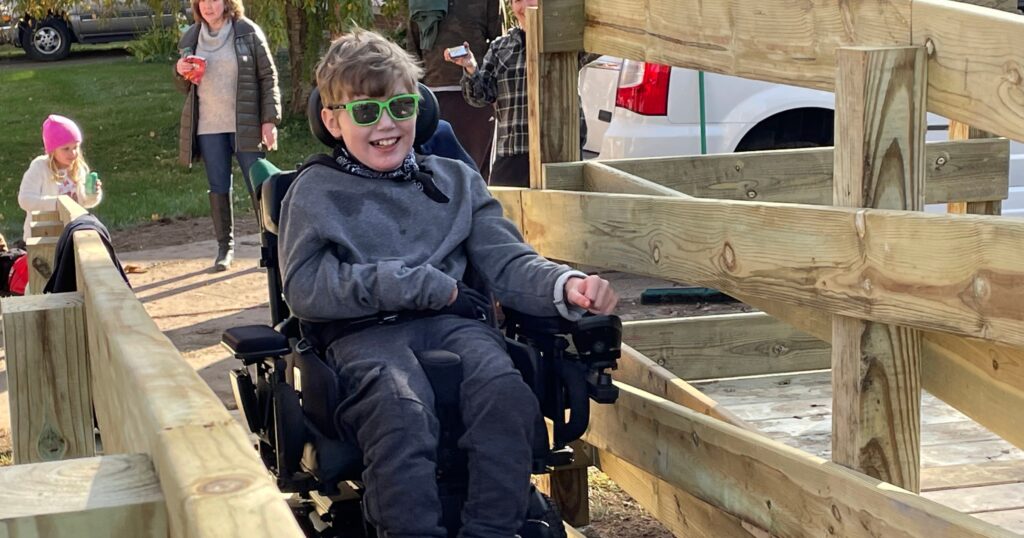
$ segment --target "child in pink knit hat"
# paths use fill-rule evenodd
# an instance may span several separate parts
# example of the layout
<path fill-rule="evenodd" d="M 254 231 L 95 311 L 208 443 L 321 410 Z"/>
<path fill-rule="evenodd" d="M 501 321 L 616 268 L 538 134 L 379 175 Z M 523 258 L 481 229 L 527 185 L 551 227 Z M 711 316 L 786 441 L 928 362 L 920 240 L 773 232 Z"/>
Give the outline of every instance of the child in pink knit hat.
<path fill-rule="evenodd" d="M 88 208 L 95 207 L 102 199 L 102 184 L 97 180 L 94 187 L 86 185 L 89 168 L 85 160 L 80 147 L 83 139 L 81 130 L 76 123 L 67 117 L 52 114 L 47 117 L 42 126 L 42 136 L 45 154 L 34 158 L 23 177 L 18 196 L 19 205 L 27 212 L 23 231 L 25 240 L 31 237 L 31 211 L 55 211 L 57 207 L 57 200 L 60 195 L 68 195 L 84 207 Z"/>

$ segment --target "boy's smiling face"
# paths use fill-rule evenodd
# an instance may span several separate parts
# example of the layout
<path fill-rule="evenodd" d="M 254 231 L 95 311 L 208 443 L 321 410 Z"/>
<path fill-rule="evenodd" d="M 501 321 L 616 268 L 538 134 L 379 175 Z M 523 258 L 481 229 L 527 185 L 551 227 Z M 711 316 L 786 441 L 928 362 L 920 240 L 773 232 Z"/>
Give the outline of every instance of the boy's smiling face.
<path fill-rule="evenodd" d="M 394 170 L 400 167 L 412 148 L 415 136 L 416 116 L 406 120 L 394 120 L 387 110 L 381 110 L 380 119 L 372 125 L 362 126 L 356 124 L 348 110 L 341 109 L 333 111 L 325 108 L 320 112 L 325 125 L 333 137 L 342 139 L 352 156 L 371 169 L 382 172 Z M 389 96 L 345 95 L 342 104 L 367 99 L 384 101 L 396 95 L 416 92 L 396 84 Z"/>

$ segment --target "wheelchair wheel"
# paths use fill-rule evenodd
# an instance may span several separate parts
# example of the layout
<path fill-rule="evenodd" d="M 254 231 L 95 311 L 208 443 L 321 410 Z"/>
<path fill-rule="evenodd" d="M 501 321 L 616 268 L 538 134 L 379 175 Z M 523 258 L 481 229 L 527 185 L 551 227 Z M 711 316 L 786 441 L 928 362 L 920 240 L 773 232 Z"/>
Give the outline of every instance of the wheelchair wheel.
<path fill-rule="evenodd" d="M 567 536 L 559 510 L 549 497 L 537 490 L 535 486 L 531 486 L 529 503 L 526 520 L 516 535 L 520 538 L 567 538 Z"/>

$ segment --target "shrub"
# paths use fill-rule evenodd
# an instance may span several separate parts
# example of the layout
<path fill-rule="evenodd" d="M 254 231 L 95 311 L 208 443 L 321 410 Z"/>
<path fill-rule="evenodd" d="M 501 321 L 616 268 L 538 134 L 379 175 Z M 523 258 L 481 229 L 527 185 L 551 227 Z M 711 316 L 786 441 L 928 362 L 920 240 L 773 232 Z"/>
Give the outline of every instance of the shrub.
<path fill-rule="evenodd" d="M 144 63 L 173 62 L 178 58 L 179 54 L 177 47 L 180 35 L 178 28 L 154 28 L 128 44 L 128 49 L 137 60 Z"/>

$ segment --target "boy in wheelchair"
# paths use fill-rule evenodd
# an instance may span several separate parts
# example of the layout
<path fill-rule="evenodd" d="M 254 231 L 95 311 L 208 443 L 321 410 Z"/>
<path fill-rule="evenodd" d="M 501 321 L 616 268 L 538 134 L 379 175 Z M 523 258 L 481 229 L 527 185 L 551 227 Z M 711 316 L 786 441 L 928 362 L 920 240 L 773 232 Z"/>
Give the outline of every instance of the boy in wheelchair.
<path fill-rule="evenodd" d="M 527 246 L 489 193 L 481 177 L 464 163 L 437 157 L 416 158 L 412 151 L 419 95 L 415 89 L 422 70 L 404 50 L 373 32 L 357 30 L 334 41 L 317 68 L 317 82 L 323 102 L 321 117 L 328 131 L 341 142 L 334 151 L 335 165 L 306 167 L 285 195 L 280 218 L 280 251 L 284 296 L 293 314 L 319 328 L 327 362 L 336 373 L 345 399 L 333 418 L 340 433 L 356 440 L 363 453 L 366 515 L 382 537 L 446 537 L 437 485 L 438 422 L 434 390 L 420 363 L 426 355 L 439 349 L 457 355 L 462 365 L 459 411 L 464 429 L 457 446 L 467 453 L 468 484 L 459 537 L 513 537 L 526 513 L 534 431 L 540 412 L 537 400 L 512 364 L 502 334 L 490 323 L 491 305 L 487 298 L 463 282 L 470 267 L 504 306 L 533 315 L 577 319 L 585 312 L 609 314 L 618 298 L 606 281 L 545 260 Z"/>

